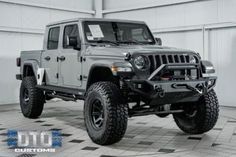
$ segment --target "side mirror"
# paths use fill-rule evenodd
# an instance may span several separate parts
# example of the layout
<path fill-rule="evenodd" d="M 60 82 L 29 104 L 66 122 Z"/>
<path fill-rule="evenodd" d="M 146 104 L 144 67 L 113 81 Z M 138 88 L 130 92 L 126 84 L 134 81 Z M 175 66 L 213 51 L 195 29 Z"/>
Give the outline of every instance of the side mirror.
<path fill-rule="evenodd" d="M 68 36 L 67 39 L 67 45 L 71 47 L 73 47 L 73 49 L 80 50 L 81 49 L 81 45 L 80 41 L 77 40 L 77 36 Z"/>
<path fill-rule="evenodd" d="M 155 40 L 157 44 L 158 45 L 162 46 L 162 42 L 161 38 L 155 38 Z"/>

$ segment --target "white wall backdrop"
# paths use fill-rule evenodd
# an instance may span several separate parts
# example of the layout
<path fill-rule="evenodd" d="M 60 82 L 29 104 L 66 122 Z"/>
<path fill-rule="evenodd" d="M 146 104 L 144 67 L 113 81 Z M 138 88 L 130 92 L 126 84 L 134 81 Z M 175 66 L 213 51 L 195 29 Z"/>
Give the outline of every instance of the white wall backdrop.
<path fill-rule="evenodd" d="M 50 22 L 65 19 L 77 17 L 99 17 L 110 18 L 129 19 L 146 21 L 156 36 L 161 37 L 164 45 L 169 46 L 191 49 L 200 53 L 204 58 L 212 61 L 215 66 L 219 77 L 216 89 L 218 94 L 221 105 L 232 106 L 236 106 L 236 98 L 234 95 L 236 87 L 236 73 L 235 69 L 236 65 L 236 8 L 236 0 L 126 0 L 124 1 L 110 0 L 18 0 L 0 0 L 0 94 L 0 104 L 18 102 L 19 81 L 15 81 L 15 74 L 19 71 L 15 64 L 15 59 L 22 50 L 41 49 L 42 47 L 43 34 L 45 25 Z"/>
<path fill-rule="evenodd" d="M 195 50 L 201 54 L 203 58 L 211 60 L 214 64 L 217 70 L 218 80 L 216 89 L 218 94 L 221 105 L 230 106 L 236 106 L 236 98 L 235 94 L 236 84 L 233 80 L 236 80 L 236 69 L 235 71 L 236 63 L 236 0 L 131 0 L 119 1 L 119 3 L 115 0 L 104 0 L 104 5 L 103 16 L 106 18 L 117 18 L 139 20 L 144 20 L 151 28 L 155 35 L 162 38 L 164 45 Z"/>
<path fill-rule="evenodd" d="M 94 0 L 27 0 L 0 0 L 0 77 L 0 104 L 10 103 L 14 103 L 18 102 L 19 81 L 16 81 L 15 74 L 19 72 L 19 70 L 16 66 L 15 59 L 20 55 L 20 51 L 25 50 L 42 49 L 43 36 L 45 25 L 49 23 L 49 22 L 78 17 L 92 17 L 95 12 L 91 9 L 93 8 L 92 1 Z"/>

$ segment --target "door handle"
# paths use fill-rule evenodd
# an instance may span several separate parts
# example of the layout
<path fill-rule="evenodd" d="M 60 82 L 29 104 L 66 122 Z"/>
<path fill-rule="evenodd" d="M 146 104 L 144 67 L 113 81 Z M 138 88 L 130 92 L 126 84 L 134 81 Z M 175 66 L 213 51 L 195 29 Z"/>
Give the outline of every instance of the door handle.
<path fill-rule="evenodd" d="M 58 57 L 58 60 L 64 61 L 65 60 L 65 56 L 60 56 L 62 57 Z"/>
<path fill-rule="evenodd" d="M 51 59 L 50 56 L 46 56 L 44 59 L 48 61 Z"/>

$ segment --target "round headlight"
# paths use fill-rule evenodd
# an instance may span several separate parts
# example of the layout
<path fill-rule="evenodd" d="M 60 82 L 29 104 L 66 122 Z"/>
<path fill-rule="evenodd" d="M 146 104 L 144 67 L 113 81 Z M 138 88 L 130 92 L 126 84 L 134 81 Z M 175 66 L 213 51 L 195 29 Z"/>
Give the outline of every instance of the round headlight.
<path fill-rule="evenodd" d="M 137 56 L 134 60 L 134 64 L 138 69 L 143 70 L 141 69 L 146 69 L 148 65 L 148 58 L 144 56 Z"/>
<path fill-rule="evenodd" d="M 190 63 L 195 64 L 197 61 L 195 57 L 193 56 L 191 56 L 190 59 Z"/>

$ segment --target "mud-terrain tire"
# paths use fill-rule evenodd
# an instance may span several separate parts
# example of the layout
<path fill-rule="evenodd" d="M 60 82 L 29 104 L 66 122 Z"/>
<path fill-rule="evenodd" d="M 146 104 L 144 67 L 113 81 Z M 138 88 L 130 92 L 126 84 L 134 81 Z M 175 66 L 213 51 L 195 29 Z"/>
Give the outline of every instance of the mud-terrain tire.
<path fill-rule="evenodd" d="M 177 125 L 180 129 L 186 133 L 193 134 L 201 134 L 207 132 L 212 129 L 215 125 L 218 119 L 219 113 L 219 107 L 218 100 L 216 94 L 213 89 L 206 94 L 201 97 L 198 102 L 192 104 L 188 103 L 184 104 L 175 104 L 171 107 L 174 109 L 183 109 L 186 111 L 183 113 L 173 114 L 174 119 Z"/>
<path fill-rule="evenodd" d="M 41 114 L 43 110 L 45 99 L 43 91 L 35 87 L 37 83 L 35 77 L 26 77 L 24 78 L 23 78 L 20 89 L 20 105 L 22 113 L 25 117 L 30 118 L 38 118 Z"/>
<path fill-rule="evenodd" d="M 110 82 L 97 82 L 90 86 L 86 95 L 84 106 L 84 118 L 86 127 L 88 134 L 92 141 L 97 144 L 104 145 L 108 145 L 113 144 L 121 140 L 125 133 L 127 128 L 128 114 L 128 108 L 127 104 L 122 101 L 122 97 L 118 88 L 116 85 Z"/>

